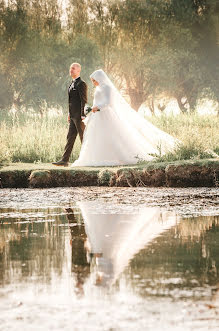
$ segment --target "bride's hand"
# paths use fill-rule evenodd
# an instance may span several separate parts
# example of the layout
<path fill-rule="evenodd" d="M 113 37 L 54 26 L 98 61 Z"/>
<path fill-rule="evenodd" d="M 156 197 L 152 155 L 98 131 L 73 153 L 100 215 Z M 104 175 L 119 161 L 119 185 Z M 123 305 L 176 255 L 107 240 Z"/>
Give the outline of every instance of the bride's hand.
<path fill-rule="evenodd" d="M 94 107 L 92 108 L 92 112 L 94 112 L 95 113 L 98 109 L 97 105 L 96 107 Z"/>

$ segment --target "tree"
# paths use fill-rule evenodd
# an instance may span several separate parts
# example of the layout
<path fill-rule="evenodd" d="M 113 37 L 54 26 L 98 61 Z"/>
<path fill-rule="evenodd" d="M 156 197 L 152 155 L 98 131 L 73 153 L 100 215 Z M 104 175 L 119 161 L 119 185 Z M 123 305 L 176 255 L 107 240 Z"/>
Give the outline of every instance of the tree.
<path fill-rule="evenodd" d="M 184 0 L 181 2 L 175 0 L 167 1 L 155 1 L 150 0 L 144 1 L 125 0 L 118 3 L 117 20 L 117 26 L 119 33 L 117 52 L 118 54 L 116 67 L 126 86 L 133 108 L 137 109 L 149 96 L 153 98 L 157 95 L 163 92 L 176 98 L 182 111 L 186 111 L 185 105 L 182 101 L 183 97 L 192 110 L 195 108 L 196 101 L 204 89 L 215 90 L 215 86 L 219 86 L 218 81 L 218 49 L 215 25 L 213 19 L 213 15 L 214 1 L 196 0 Z M 211 53 L 211 63 L 209 63 L 209 49 Z M 218 94 L 217 90 L 214 94 Z"/>
<path fill-rule="evenodd" d="M 130 98 L 132 107 L 137 110 L 140 106 L 151 94 L 156 93 L 158 78 L 153 69 L 154 63 L 153 53 L 158 46 L 158 38 L 160 31 L 163 18 L 163 5 L 158 1 L 140 1 L 126 0 L 120 2 L 118 5 L 117 18 L 117 25 L 119 30 L 118 53 L 120 72 L 127 88 L 127 92 Z"/>
<path fill-rule="evenodd" d="M 205 93 L 219 101 L 219 45 L 218 22 L 219 5 L 217 0 L 102 0 L 70 0 L 67 12 L 67 19 L 66 24 L 62 25 L 60 8 L 57 0 L 19 0 L 9 1 L 7 6 L 4 1 L 0 0 L 0 63 L 2 86 L 0 94 L 2 101 L 0 107 L 8 107 L 13 103 L 20 105 L 32 105 L 40 109 L 42 103 L 66 105 L 66 90 L 69 82 L 68 69 L 71 62 L 79 62 L 83 65 L 82 75 L 89 83 L 89 74 L 100 66 L 105 70 L 113 80 L 118 88 L 123 88 L 124 93 L 129 97 L 132 107 L 137 110 L 146 100 L 150 100 L 151 107 L 153 111 L 153 100 L 161 94 L 176 98 L 182 111 L 187 111 L 189 105 L 191 110 L 195 108 L 196 100 Z"/>
<path fill-rule="evenodd" d="M 70 0 L 67 9 L 67 25 L 66 29 L 68 33 L 69 42 L 72 42 L 77 35 L 82 35 L 86 36 L 89 30 L 88 21 L 88 16 L 89 18 L 88 11 L 88 7 L 87 0 Z"/>
<path fill-rule="evenodd" d="M 12 4 L 6 5 L 2 3 L 2 9 L 0 17 L 1 32 L 0 36 L 1 40 L 1 77 L 5 85 L 1 89 L 1 108 L 10 107 L 13 103 L 18 106 L 25 105 L 26 107 L 33 106 L 36 111 L 44 112 L 43 105 L 59 105 L 66 106 L 67 100 L 67 88 L 70 81 L 69 72 L 69 67 L 72 62 L 80 62 L 85 69 L 82 73 L 87 81 L 89 79 L 89 75 L 96 67 L 99 62 L 99 56 L 98 49 L 95 43 L 84 36 L 76 33 L 72 41 L 67 38 L 65 30 L 61 30 L 60 14 L 57 7 L 57 0 L 53 0 L 49 3 L 45 0 L 26 2 L 18 0 Z"/>

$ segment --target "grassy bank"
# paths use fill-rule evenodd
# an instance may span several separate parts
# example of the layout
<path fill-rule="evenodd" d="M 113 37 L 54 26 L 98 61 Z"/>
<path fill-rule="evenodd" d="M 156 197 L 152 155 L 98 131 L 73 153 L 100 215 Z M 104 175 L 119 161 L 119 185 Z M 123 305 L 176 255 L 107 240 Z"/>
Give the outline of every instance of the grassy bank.
<path fill-rule="evenodd" d="M 0 127 L 0 163 L 11 162 L 27 162 L 36 163 L 51 162 L 60 158 L 63 152 L 66 141 L 66 136 L 68 128 L 68 124 L 65 116 L 61 116 L 54 118 L 45 117 L 41 118 L 34 116 L 23 115 L 19 117 L 8 116 L 1 118 Z M 219 117 L 212 115 L 207 115 L 203 116 L 195 114 L 190 115 L 186 114 L 181 114 L 176 116 L 169 116 L 153 117 L 149 119 L 153 124 L 177 138 L 182 142 L 178 149 L 173 153 L 168 154 L 163 157 L 157 157 L 157 162 L 207 158 L 211 157 L 215 157 L 211 151 L 219 154 Z M 75 146 L 71 161 L 78 157 L 80 149 L 80 142 L 78 138 Z"/>
<path fill-rule="evenodd" d="M 58 167 L 47 164 L 13 163 L 0 169 L 0 186 L 3 188 L 13 187 L 11 188 L 24 187 L 38 187 L 42 188 L 47 187 L 59 187 L 68 186 L 72 187 L 81 186 L 114 186 L 135 187 L 139 186 L 168 187 L 198 187 L 202 186 L 209 187 L 218 187 L 219 183 L 219 159 L 203 159 L 194 161 L 190 160 L 185 161 L 165 162 L 148 162 L 133 166 L 113 167 L 78 167 L 74 168 L 68 167 Z"/>

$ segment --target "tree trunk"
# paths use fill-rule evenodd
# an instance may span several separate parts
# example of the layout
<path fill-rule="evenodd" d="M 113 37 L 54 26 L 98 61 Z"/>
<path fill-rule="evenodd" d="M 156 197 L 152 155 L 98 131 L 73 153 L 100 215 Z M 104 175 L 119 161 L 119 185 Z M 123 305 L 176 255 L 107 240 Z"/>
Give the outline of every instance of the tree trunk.
<path fill-rule="evenodd" d="M 185 103 L 182 103 L 182 97 L 180 96 L 176 96 L 176 99 L 180 109 L 182 112 L 182 113 L 186 113 L 187 111 L 186 106 L 185 108 Z"/>
<path fill-rule="evenodd" d="M 124 74 L 127 88 L 127 92 L 130 98 L 131 107 L 135 110 L 138 111 L 138 110 L 142 104 L 146 99 L 144 91 L 142 82 L 140 81 L 139 83 L 139 80 L 133 79 L 131 83 L 130 78 L 130 76 L 126 74 Z M 132 87 L 135 86 L 135 88 Z"/>
<path fill-rule="evenodd" d="M 186 98 L 187 96 L 188 103 L 190 107 L 190 112 L 194 112 L 195 110 L 196 103 L 197 99 L 196 95 L 188 94 L 187 94 Z"/>
<path fill-rule="evenodd" d="M 148 105 L 150 110 L 153 116 L 154 115 L 155 115 L 154 100 L 153 96 L 152 99 L 151 97 L 148 101 Z"/>
<path fill-rule="evenodd" d="M 134 110 L 138 111 L 138 110 L 142 104 L 145 100 L 145 99 L 142 93 L 138 93 L 135 89 L 128 89 L 128 93 L 130 98 L 131 106 Z"/>

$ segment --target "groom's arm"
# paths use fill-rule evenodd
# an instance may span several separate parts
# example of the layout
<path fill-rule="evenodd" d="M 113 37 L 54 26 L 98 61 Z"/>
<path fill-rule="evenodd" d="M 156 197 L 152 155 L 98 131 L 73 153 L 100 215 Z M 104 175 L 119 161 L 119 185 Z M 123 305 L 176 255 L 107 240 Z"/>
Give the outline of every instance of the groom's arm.
<path fill-rule="evenodd" d="M 87 102 L 88 98 L 87 94 L 88 92 L 87 85 L 84 81 L 80 81 L 82 82 L 78 85 L 79 96 L 80 94 L 81 106 L 81 116 L 85 117 L 84 110 L 85 105 Z"/>

